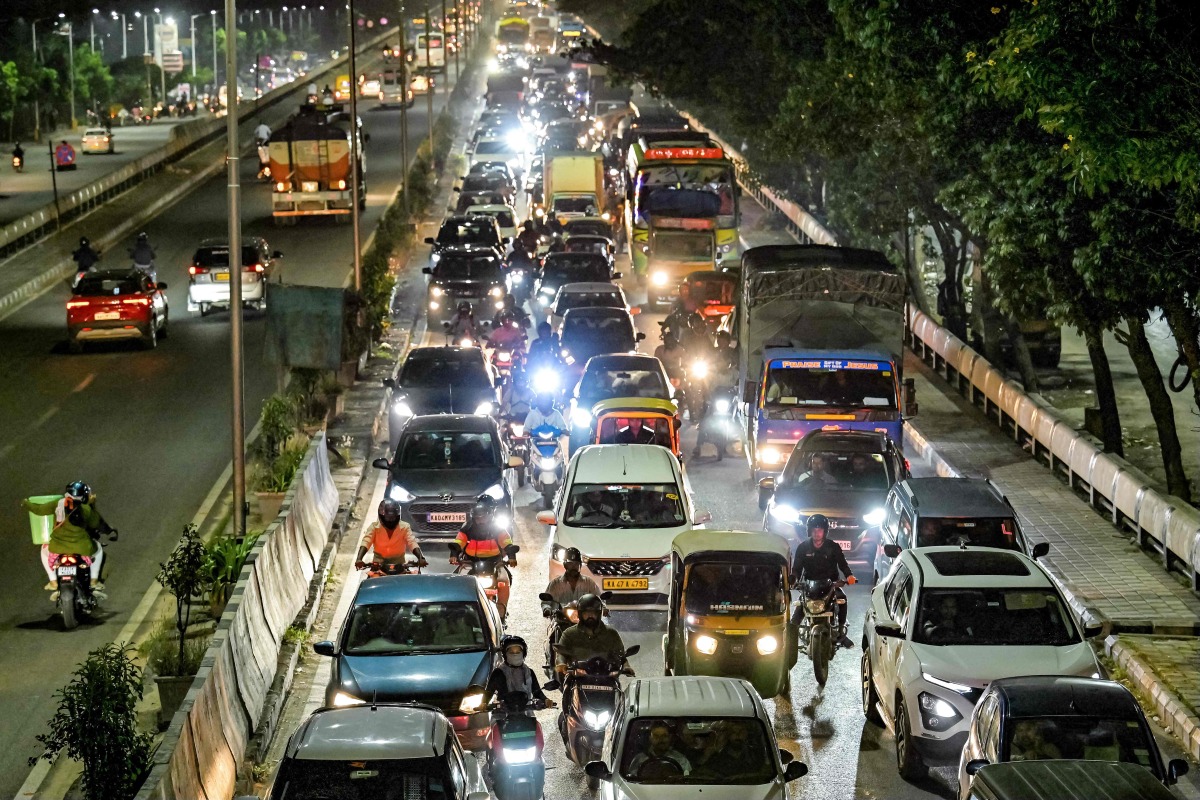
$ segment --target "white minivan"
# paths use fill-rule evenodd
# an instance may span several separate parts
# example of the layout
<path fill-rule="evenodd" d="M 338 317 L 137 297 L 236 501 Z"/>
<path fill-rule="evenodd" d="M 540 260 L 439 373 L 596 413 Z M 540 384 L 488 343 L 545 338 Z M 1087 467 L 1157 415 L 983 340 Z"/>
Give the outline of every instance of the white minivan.
<path fill-rule="evenodd" d="M 646 444 L 606 444 L 583 446 L 572 457 L 553 509 L 538 514 L 538 520 L 551 526 L 550 578 L 563 574 L 562 559 L 567 548 L 578 548 L 583 556 L 582 572 L 595 580 L 602 590 L 613 594 L 607 605 L 620 610 L 666 610 L 670 579 L 671 543 L 677 534 L 705 524 L 712 515 L 696 511 L 680 461 L 665 447 Z"/>

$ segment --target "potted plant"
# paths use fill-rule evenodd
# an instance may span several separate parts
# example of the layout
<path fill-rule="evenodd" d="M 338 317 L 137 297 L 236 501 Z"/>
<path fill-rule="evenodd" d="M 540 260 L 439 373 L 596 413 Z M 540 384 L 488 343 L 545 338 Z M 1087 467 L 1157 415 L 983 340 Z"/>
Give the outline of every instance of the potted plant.
<path fill-rule="evenodd" d="M 145 659 L 153 674 L 159 694 L 160 706 L 158 713 L 159 727 L 165 727 L 182 704 L 201 665 L 211 637 L 184 638 L 181 661 L 179 643 L 172 618 L 164 618 L 138 650 Z"/>
<path fill-rule="evenodd" d="M 311 436 L 324 427 L 328 411 L 327 395 L 324 390 L 325 374 L 320 370 L 312 368 L 298 368 L 292 368 L 292 379 L 290 395 L 298 416 L 301 428 Z"/>
<path fill-rule="evenodd" d="M 217 536 L 206 547 L 205 575 L 208 587 L 209 610 L 211 618 L 215 621 L 219 619 L 223 612 L 248 556 L 261 532 L 255 531 L 239 539 L 231 536 Z"/>
<path fill-rule="evenodd" d="M 309 437 L 303 433 L 296 433 L 289 438 L 279 454 L 267 463 L 257 463 L 251 478 L 258 502 L 260 519 L 264 524 L 268 524 L 277 517 L 281 510 L 285 495 L 303 460 L 308 448 Z"/>
<path fill-rule="evenodd" d="M 199 537 L 197 527 L 189 523 L 184 529 L 181 539 L 166 561 L 160 564 L 160 570 L 156 578 L 165 590 L 175 598 L 174 635 L 172 643 L 176 649 L 174 661 L 159 661 L 164 670 L 172 675 L 156 672 L 155 680 L 158 685 L 161 703 L 160 720 L 169 719 L 182 701 L 199 666 L 198 660 L 188 661 L 186 634 L 190 622 L 193 598 L 201 596 L 207 588 L 207 577 L 205 573 L 206 549 Z"/>

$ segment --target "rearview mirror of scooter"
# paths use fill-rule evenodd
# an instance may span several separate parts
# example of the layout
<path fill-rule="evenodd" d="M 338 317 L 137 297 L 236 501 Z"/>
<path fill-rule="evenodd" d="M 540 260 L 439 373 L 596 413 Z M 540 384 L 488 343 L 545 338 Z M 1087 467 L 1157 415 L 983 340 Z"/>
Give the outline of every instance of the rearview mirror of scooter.
<path fill-rule="evenodd" d="M 628 658 L 640 652 L 640 645 L 636 644 L 625 650 L 625 657 Z"/>

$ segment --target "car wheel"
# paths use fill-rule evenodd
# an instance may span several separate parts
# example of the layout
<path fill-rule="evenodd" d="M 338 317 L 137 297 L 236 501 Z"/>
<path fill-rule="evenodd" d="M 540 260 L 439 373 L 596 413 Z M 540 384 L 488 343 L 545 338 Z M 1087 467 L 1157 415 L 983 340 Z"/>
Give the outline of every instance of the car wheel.
<path fill-rule="evenodd" d="M 868 722 L 876 726 L 883 727 L 883 721 L 878 710 L 879 697 L 873 685 L 872 669 L 868 652 L 864 651 L 861 659 L 860 670 L 862 685 L 862 701 L 864 714 Z"/>
<path fill-rule="evenodd" d="M 152 318 L 147 333 L 142 339 L 143 349 L 152 350 L 156 348 L 158 343 L 158 326 L 156 318 Z"/>
<path fill-rule="evenodd" d="M 918 781 L 924 779 L 928 773 L 928 769 L 914 747 L 908 713 L 903 699 L 897 698 L 895 721 L 895 733 L 897 764 L 898 772 L 903 779 L 910 782 Z"/>
<path fill-rule="evenodd" d="M 164 338 L 168 338 L 169 328 L 169 310 L 164 310 L 164 314 L 158 336 Z"/>

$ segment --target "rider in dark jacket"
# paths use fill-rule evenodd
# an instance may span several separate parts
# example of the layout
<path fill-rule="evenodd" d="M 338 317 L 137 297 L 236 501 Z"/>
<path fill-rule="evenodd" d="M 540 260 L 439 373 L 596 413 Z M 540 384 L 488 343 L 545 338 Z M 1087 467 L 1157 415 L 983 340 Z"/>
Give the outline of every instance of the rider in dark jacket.
<path fill-rule="evenodd" d="M 798 546 L 794 555 L 792 573 L 796 582 L 811 581 L 836 581 L 844 575 L 847 583 L 852 584 L 856 582 L 842 550 L 835 542 L 827 538 L 828 520 L 823 514 L 814 514 L 808 518 L 807 527 L 809 539 Z M 840 634 L 838 642 L 842 647 L 851 648 L 853 643 L 846 634 L 847 602 L 845 594 L 839 588 L 834 592 Z"/>

